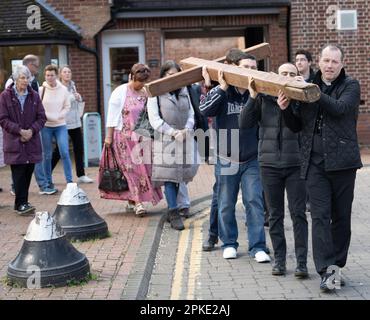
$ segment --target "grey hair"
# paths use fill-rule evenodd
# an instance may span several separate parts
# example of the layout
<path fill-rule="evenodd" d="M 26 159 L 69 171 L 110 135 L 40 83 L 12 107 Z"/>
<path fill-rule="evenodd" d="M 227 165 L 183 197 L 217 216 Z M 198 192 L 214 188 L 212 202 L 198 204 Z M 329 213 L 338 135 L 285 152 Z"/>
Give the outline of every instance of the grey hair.
<path fill-rule="evenodd" d="M 23 59 L 23 62 L 22 60 L 23 65 L 27 66 L 28 64 L 32 64 L 38 62 L 39 62 L 39 57 L 35 55 L 29 54 L 30 55 L 26 55 Z"/>
<path fill-rule="evenodd" d="M 23 65 L 18 65 L 12 75 L 14 81 L 17 81 L 20 76 L 23 75 L 25 75 L 29 80 L 31 77 L 31 73 L 29 69 L 25 66 Z"/>
<path fill-rule="evenodd" d="M 320 52 L 320 56 L 322 56 L 323 51 L 327 48 L 329 48 L 331 50 L 336 50 L 340 51 L 341 55 L 341 60 L 343 63 L 344 57 L 344 51 L 342 47 L 336 44 L 327 44 L 322 47 Z"/>

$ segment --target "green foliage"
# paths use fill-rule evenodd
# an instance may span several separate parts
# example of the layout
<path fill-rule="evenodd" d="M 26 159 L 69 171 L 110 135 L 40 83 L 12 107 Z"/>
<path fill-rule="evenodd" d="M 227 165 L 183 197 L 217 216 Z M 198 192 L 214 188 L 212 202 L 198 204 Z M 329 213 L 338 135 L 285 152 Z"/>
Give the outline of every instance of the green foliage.
<path fill-rule="evenodd" d="M 74 279 L 70 280 L 67 281 L 67 286 L 71 287 L 76 286 L 81 286 L 85 285 L 91 280 L 97 281 L 98 279 L 98 275 L 96 274 L 88 273 L 86 277 L 82 279 L 78 280 Z"/>

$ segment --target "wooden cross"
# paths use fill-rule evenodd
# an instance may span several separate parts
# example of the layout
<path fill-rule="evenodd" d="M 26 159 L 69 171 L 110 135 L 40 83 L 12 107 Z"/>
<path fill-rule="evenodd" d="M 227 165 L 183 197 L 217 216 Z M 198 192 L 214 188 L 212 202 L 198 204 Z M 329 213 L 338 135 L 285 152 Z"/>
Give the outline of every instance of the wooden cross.
<path fill-rule="evenodd" d="M 202 66 L 196 66 L 184 71 L 151 82 L 145 85 L 147 91 L 150 96 L 157 96 L 177 89 L 203 80 L 202 73 Z M 258 45 L 242 50 L 244 52 L 249 53 L 255 56 L 257 60 L 262 60 L 266 58 L 271 56 L 271 51 L 269 43 L 263 43 Z M 226 56 L 224 56 L 213 61 L 217 62 L 222 63 L 226 60 Z"/>
<path fill-rule="evenodd" d="M 254 79 L 257 92 L 264 93 L 273 96 L 277 96 L 279 90 L 282 90 L 286 96 L 292 99 L 307 102 L 313 102 L 318 100 L 320 96 L 320 90 L 317 85 L 295 80 L 288 77 L 266 72 L 243 68 L 237 66 L 221 63 L 225 60 L 225 56 L 213 61 L 191 57 L 183 60 L 180 63 L 185 70 L 170 76 L 156 80 L 146 84 L 146 90 L 150 96 L 155 96 L 160 95 L 199 81 L 203 80 L 202 73 L 202 66 L 206 64 L 211 80 L 218 81 L 218 71 L 223 70 L 225 81 L 229 84 L 237 87 L 248 88 L 250 78 Z M 261 60 L 271 55 L 269 44 L 264 43 L 259 45 L 243 50 L 256 56 L 257 60 Z"/>

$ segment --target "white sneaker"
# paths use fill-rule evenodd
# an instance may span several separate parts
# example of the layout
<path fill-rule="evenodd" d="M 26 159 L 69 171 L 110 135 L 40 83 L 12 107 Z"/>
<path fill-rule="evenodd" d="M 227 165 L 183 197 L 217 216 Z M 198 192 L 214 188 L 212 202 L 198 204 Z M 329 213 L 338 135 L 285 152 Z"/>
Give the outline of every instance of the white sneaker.
<path fill-rule="evenodd" d="M 223 258 L 226 259 L 235 259 L 237 256 L 237 250 L 233 247 L 228 247 L 223 250 Z"/>
<path fill-rule="evenodd" d="M 88 176 L 84 175 L 85 176 L 78 177 L 77 182 L 80 183 L 93 183 L 93 179 L 89 178 Z"/>
<path fill-rule="evenodd" d="M 267 255 L 265 251 L 258 251 L 255 255 L 255 260 L 259 263 L 263 263 L 270 262 L 271 260 L 271 259 L 268 254 Z"/>
<path fill-rule="evenodd" d="M 138 203 L 135 207 L 135 214 L 138 216 L 142 216 L 146 214 L 146 211 L 144 205 L 142 203 Z"/>

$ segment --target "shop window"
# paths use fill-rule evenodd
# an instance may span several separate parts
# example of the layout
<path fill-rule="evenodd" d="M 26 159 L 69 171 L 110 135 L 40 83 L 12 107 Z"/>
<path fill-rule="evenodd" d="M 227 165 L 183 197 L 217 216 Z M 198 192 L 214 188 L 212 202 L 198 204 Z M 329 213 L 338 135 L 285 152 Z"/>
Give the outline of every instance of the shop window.
<path fill-rule="evenodd" d="M 64 65 L 68 63 L 67 47 L 63 45 L 35 45 L 31 46 L 14 46 L 0 47 L 0 91 L 4 90 L 5 83 L 12 73 L 14 68 L 17 64 L 21 64 L 23 57 L 29 54 L 34 54 L 40 58 L 40 64 L 39 73 L 37 77 L 40 84 L 44 81 L 43 71 L 46 65 L 51 63 L 55 64 L 59 66 Z"/>

